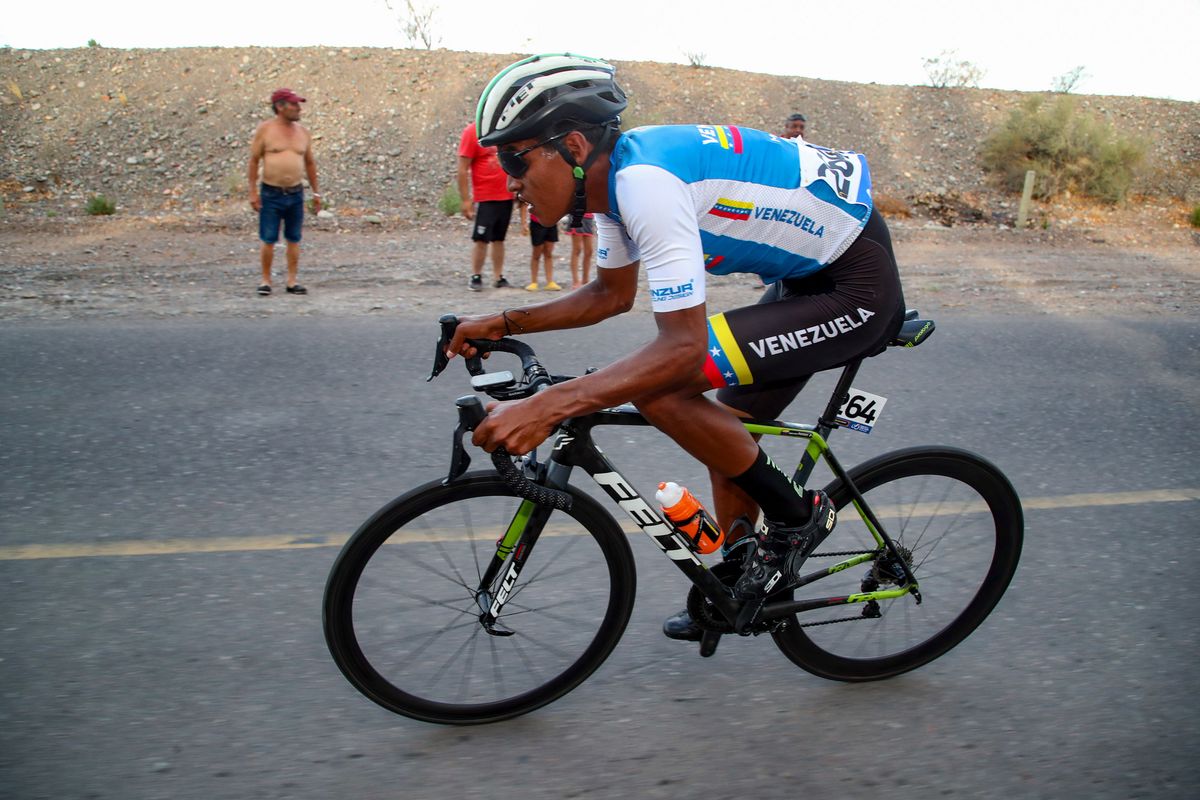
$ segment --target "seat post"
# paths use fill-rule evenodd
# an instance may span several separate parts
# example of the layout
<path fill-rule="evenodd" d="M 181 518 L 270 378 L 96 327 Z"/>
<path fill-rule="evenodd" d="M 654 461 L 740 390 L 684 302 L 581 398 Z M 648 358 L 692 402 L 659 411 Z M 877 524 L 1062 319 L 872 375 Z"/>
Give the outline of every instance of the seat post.
<path fill-rule="evenodd" d="M 818 422 L 818 431 L 823 438 L 827 438 L 833 429 L 837 426 L 835 420 L 840 407 L 848 400 L 852 384 L 862 363 L 862 359 L 860 358 L 846 364 L 830 398 L 829 402 Z"/>

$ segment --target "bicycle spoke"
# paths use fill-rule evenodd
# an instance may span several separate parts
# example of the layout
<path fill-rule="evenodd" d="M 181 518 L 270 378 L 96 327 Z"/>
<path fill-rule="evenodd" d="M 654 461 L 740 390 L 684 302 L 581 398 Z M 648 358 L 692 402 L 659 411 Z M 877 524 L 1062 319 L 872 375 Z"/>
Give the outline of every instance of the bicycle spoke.
<path fill-rule="evenodd" d="M 921 604 L 913 594 L 875 601 L 880 616 L 864 617 L 846 613 L 844 607 L 831 607 L 798 616 L 801 626 L 777 635 L 776 640 L 793 661 L 813 671 L 846 679 L 882 677 L 922 664 L 960 641 L 980 620 L 974 600 L 987 590 L 1001 542 L 997 505 L 1013 504 L 1001 479 L 993 478 L 994 471 L 971 461 L 972 457 L 930 448 L 927 455 L 898 456 L 892 463 L 882 458 L 875 472 L 856 481 L 866 501 L 909 562 L 921 588 Z M 881 552 L 874 562 L 828 575 L 796 591 L 828 596 L 893 589 L 897 584 L 887 565 L 890 556 Z M 841 495 L 839 522 L 821 548 L 828 552 L 853 552 L 867 528 L 856 514 L 850 513 L 849 497 Z"/>

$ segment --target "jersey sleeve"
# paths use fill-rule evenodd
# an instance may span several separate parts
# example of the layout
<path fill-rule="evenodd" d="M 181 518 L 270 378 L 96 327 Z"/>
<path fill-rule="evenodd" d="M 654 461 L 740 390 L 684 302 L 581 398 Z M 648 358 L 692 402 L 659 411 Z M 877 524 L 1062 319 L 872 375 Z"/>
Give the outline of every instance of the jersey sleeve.
<path fill-rule="evenodd" d="M 640 260 L 640 254 L 636 244 L 630 239 L 623 225 L 604 214 L 597 214 L 595 217 L 597 240 L 596 259 L 598 268 L 616 268 L 626 266 Z"/>
<path fill-rule="evenodd" d="M 676 311 L 705 303 L 705 281 L 704 258 L 694 201 L 686 184 L 679 178 L 661 167 L 650 165 L 632 165 L 621 170 L 616 177 L 616 194 L 625 233 L 634 244 L 649 282 L 652 310 L 656 312 Z"/>

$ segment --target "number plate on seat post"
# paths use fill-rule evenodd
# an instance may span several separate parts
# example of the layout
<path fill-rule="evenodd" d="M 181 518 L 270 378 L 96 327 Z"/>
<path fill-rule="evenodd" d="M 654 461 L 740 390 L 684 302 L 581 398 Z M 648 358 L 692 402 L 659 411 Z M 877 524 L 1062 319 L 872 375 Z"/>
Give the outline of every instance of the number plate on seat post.
<path fill-rule="evenodd" d="M 840 408 L 835 421 L 839 425 L 868 435 L 877 423 L 886 402 L 886 398 L 851 387 L 847 400 Z"/>

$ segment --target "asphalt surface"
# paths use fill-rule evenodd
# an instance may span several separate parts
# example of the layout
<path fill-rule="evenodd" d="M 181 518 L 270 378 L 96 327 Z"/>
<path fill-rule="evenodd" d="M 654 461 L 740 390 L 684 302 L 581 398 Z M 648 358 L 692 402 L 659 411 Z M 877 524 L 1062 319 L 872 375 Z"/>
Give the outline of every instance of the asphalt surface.
<path fill-rule="evenodd" d="M 632 538 L 639 574 L 638 602 L 624 639 L 594 677 L 557 703 L 515 721 L 474 728 L 437 727 L 392 715 L 355 693 L 330 660 L 321 635 L 320 594 L 338 545 L 382 503 L 447 469 L 454 398 L 468 391 L 459 369 L 426 384 L 435 325 L 382 319 L 117 322 L 0 325 L 0 792 L 5 798 L 233 798 L 900 797 L 1182 797 L 1200 780 L 1196 619 L 1189 613 L 1198 587 L 1200 327 L 1195 321 L 945 316 L 928 344 L 868 361 L 855 385 L 890 399 L 874 434 L 837 433 L 830 443 L 847 464 L 902 445 L 941 443 L 977 450 L 1006 471 L 1026 503 L 1026 544 L 1017 577 L 995 612 L 971 638 L 940 660 L 893 681 L 848 686 L 817 679 L 791 665 L 768 640 L 727 638 L 712 660 L 659 634 L 660 620 L 680 607 L 687 586 L 641 535 Z M 597 437 L 607 453 L 644 492 L 663 478 L 703 487 L 702 471 L 653 430 L 615 429 Z M 587 331 L 531 337 L 555 372 L 602 365 L 651 334 L 651 320 L 636 316 Z M 822 376 L 788 413 L 809 422 L 833 381 Z"/>

